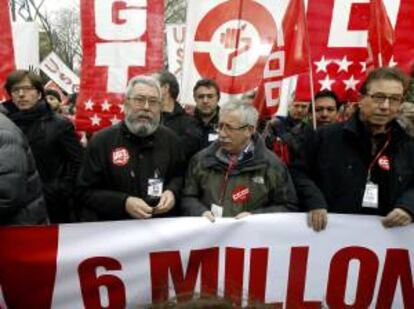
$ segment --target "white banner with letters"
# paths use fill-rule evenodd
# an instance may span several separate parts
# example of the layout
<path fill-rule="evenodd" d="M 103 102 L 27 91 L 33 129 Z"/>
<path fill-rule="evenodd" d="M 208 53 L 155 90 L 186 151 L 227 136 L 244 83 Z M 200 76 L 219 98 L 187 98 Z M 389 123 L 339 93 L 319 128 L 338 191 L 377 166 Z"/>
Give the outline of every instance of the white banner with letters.
<path fill-rule="evenodd" d="M 414 225 L 400 228 L 387 229 L 382 226 L 380 217 L 368 216 L 330 215 L 327 230 L 317 233 L 306 226 L 306 214 L 274 214 L 270 215 L 254 215 L 240 220 L 232 219 L 218 219 L 214 224 L 203 218 L 182 218 L 126 221 L 64 225 L 40 228 L 0 228 L 1 246 L 5 249 L 0 256 L 0 285 L 3 291 L 2 299 L 11 308 L 29 305 L 69 308 L 135 307 L 139 305 L 165 301 L 172 298 L 182 301 L 189 295 L 210 294 L 225 296 L 237 304 L 272 303 L 277 308 L 319 308 L 324 305 L 334 309 L 349 306 L 356 308 L 414 308 L 413 266 L 414 262 Z M 32 258 L 23 259 L 22 253 Z"/>

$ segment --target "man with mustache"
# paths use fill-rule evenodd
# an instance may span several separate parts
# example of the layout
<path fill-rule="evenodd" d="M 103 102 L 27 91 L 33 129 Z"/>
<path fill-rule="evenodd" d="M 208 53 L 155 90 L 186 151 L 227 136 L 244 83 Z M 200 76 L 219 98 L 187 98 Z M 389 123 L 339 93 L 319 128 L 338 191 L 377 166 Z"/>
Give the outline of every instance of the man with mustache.
<path fill-rule="evenodd" d="M 328 212 L 337 213 L 378 215 L 383 216 L 382 222 L 385 227 L 403 226 L 412 222 L 414 213 L 414 141 L 406 133 L 396 120 L 406 89 L 406 76 L 396 68 L 383 68 L 372 70 L 360 89 L 359 109 L 348 122 L 334 124 L 320 128 L 304 145 L 303 158 L 292 163 L 291 171 L 300 200 L 309 213 L 309 224 L 316 232 L 325 229 L 328 221 Z"/>
<path fill-rule="evenodd" d="M 147 76 L 137 76 L 129 81 L 124 101 L 125 119 L 121 123 L 105 129 L 97 133 L 88 145 L 86 156 L 81 168 L 78 180 L 78 191 L 80 199 L 84 204 L 84 220 L 100 220 L 146 219 L 158 216 L 168 216 L 174 214 L 176 203 L 182 186 L 184 165 L 184 154 L 178 137 L 174 132 L 160 124 L 161 102 L 161 90 L 157 80 L 153 77 Z"/>
<path fill-rule="evenodd" d="M 250 104 L 246 104 L 238 101 L 228 103 L 221 107 L 219 114 L 218 127 L 219 138 L 205 149 L 196 154 L 190 161 L 185 181 L 184 195 L 182 205 L 184 214 L 192 216 L 203 216 L 212 221 L 221 216 L 241 218 L 251 214 L 296 210 L 296 194 L 289 174 L 285 166 L 271 151 L 267 149 L 261 136 L 255 132 L 258 118 L 258 111 Z"/>

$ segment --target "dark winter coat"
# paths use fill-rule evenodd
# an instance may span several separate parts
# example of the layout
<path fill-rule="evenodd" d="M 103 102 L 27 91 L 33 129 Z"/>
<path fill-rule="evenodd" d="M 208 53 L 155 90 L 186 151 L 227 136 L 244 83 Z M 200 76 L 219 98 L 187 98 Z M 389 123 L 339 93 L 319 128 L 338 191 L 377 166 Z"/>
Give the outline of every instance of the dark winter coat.
<path fill-rule="evenodd" d="M 215 141 L 211 138 L 214 136 L 218 137 L 218 130 L 219 112 L 220 108 L 218 107 L 215 115 L 208 123 L 204 123 L 200 114 L 196 108 L 194 112 L 194 117 L 202 133 L 201 144 L 201 149 L 203 149 L 207 147 Z"/>
<path fill-rule="evenodd" d="M 201 149 L 202 133 L 201 128 L 198 126 L 196 121 L 189 115 L 185 111 L 180 104 L 176 102 L 172 113 L 163 112 L 161 120 L 162 124 L 167 127 L 174 131 L 180 139 L 182 144 L 184 148 L 184 152 L 188 160 L 197 152 Z"/>
<path fill-rule="evenodd" d="M 329 212 L 338 213 L 369 214 L 386 215 L 395 207 L 400 207 L 414 215 L 414 142 L 394 120 L 390 125 L 388 133 L 376 136 L 377 151 L 372 155 L 372 138 L 357 113 L 348 122 L 335 124 L 324 127 L 317 131 L 304 145 L 304 160 L 297 160 L 291 167 L 292 176 L 300 199 L 308 210 L 320 208 L 326 208 Z M 379 207 L 374 209 L 361 206 L 366 185 L 369 166 L 383 146 L 388 138 L 390 138 L 389 145 L 380 156 L 389 160 L 387 165 L 387 160 L 377 161 L 373 164 L 372 173 L 372 181 L 379 186 Z"/>
<path fill-rule="evenodd" d="M 78 182 L 78 192 L 80 200 L 84 203 L 86 220 L 116 220 L 131 219 L 125 209 L 125 201 L 130 196 L 139 197 L 152 206 L 156 205 L 157 201 L 153 201 L 147 194 L 148 180 L 157 176 L 164 181 L 164 190 L 170 190 L 174 193 L 177 205 L 181 193 L 184 170 L 184 155 L 177 136 L 174 132 L 162 125 L 152 135 L 142 138 L 131 134 L 123 121 L 115 126 L 104 129 L 96 134 L 89 143 L 83 163 L 79 173 Z M 176 214 L 179 210 L 175 207 L 168 215 Z"/>
<path fill-rule="evenodd" d="M 217 141 L 194 156 L 190 162 L 185 181 L 182 204 L 183 212 L 187 215 L 198 216 L 210 209 L 212 204 L 220 205 L 224 208 L 223 215 L 231 217 L 245 211 L 253 213 L 265 213 L 285 211 L 297 211 L 297 200 L 295 190 L 290 176 L 285 165 L 269 150 L 265 146 L 263 139 L 257 133 L 253 138 L 254 151 L 243 159 L 230 171 L 227 184 L 224 180 L 228 165 L 218 158 L 217 153 L 219 146 Z M 224 197 L 221 202 L 221 194 Z"/>
<path fill-rule="evenodd" d="M 7 117 L 0 113 L 0 212 L 0 225 L 23 225 L 44 224 L 48 221 L 45 203 L 43 197 L 42 186 L 31 151 L 24 135 Z"/>
<path fill-rule="evenodd" d="M 26 136 L 34 156 L 39 174 L 43 184 L 43 189 L 50 219 L 54 223 L 70 221 L 70 217 L 71 213 L 70 204 L 74 191 L 74 187 L 78 170 L 82 159 L 82 148 L 76 135 L 73 124 L 66 118 L 53 112 L 45 101 L 41 100 L 31 110 L 25 111 L 19 111 L 13 102 L 9 101 L 3 104 L 8 111 L 8 116 L 23 132 Z"/>

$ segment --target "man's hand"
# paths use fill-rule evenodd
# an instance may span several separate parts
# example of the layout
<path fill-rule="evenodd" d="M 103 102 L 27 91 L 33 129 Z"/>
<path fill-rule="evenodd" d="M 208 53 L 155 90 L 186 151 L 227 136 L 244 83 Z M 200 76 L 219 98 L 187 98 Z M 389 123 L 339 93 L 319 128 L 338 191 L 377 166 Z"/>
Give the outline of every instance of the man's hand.
<path fill-rule="evenodd" d="M 202 217 L 208 218 L 207 219 L 211 222 L 215 222 L 215 217 L 211 211 L 206 211 L 202 213 Z"/>
<path fill-rule="evenodd" d="M 235 219 L 241 219 L 245 217 L 249 216 L 252 214 L 249 212 L 243 212 L 239 213 L 239 214 L 235 216 Z"/>
<path fill-rule="evenodd" d="M 406 211 L 400 208 L 396 208 L 389 212 L 388 214 L 382 221 L 383 225 L 388 228 L 392 227 L 403 226 L 410 224 L 413 220 L 413 219 L 410 214 Z"/>
<path fill-rule="evenodd" d="M 314 209 L 308 212 L 308 223 L 309 227 L 312 227 L 314 231 L 318 232 L 325 229 L 327 225 L 328 220 L 327 211 L 326 209 Z"/>
<path fill-rule="evenodd" d="M 175 197 L 173 192 L 169 190 L 167 190 L 163 192 L 160 198 L 160 200 L 156 207 L 154 209 L 154 214 L 162 214 L 167 212 L 172 209 L 175 205 Z"/>
<path fill-rule="evenodd" d="M 153 208 L 148 205 L 145 201 L 139 198 L 130 196 L 131 197 L 128 197 L 125 203 L 125 207 L 126 211 L 132 218 L 141 219 L 147 219 L 152 217 L 153 209 Z"/>

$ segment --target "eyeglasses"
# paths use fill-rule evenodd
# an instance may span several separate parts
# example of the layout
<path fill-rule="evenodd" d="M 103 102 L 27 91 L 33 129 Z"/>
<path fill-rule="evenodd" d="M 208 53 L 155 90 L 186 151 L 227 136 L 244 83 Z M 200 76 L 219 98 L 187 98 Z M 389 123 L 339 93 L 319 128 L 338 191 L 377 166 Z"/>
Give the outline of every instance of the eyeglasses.
<path fill-rule="evenodd" d="M 218 129 L 218 131 L 224 130 L 228 132 L 231 131 L 239 131 L 244 129 L 250 126 L 251 125 L 247 124 L 238 127 L 234 127 L 224 123 L 219 123 L 217 127 Z"/>
<path fill-rule="evenodd" d="M 32 86 L 17 86 L 19 87 L 14 87 L 11 89 L 11 93 L 14 94 L 19 94 L 21 90 L 24 93 L 26 93 L 33 90 L 36 90 L 36 88 Z"/>
<path fill-rule="evenodd" d="M 403 96 L 401 95 L 387 95 L 383 93 L 375 93 L 373 94 L 366 94 L 366 96 L 370 97 L 374 103 L 379 104 L 383 104 L 388 98 L 390 105 L 399 105 L 403 100 Z"/>
<path fill-rule="evenodd" d="M 148 106 L 151 108 L 159 107 L 160 101 L 159 99 L 155 97 L 145 96 L 136 96 L 134 97 L 129 97 L 127 98 L 129 102 L 133 103 L 136 106 L 141 107 L 145 107 L 145 106 L 148 102 Z"/>
<path fill-rule="evenodd" d="M 198 94 L 200 95 L 196 95 L 196 98 L 200 100 L 204 98 L 211 99 L 215 98 L 216 96 L 216 94 Z"/>

